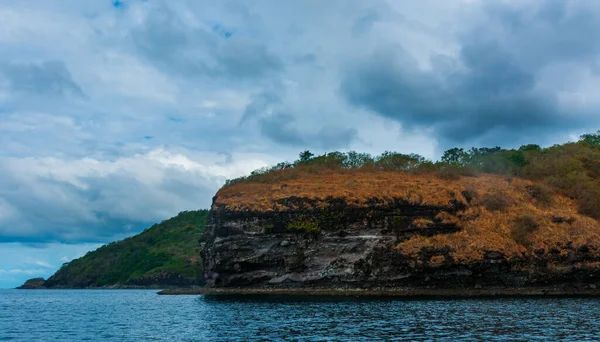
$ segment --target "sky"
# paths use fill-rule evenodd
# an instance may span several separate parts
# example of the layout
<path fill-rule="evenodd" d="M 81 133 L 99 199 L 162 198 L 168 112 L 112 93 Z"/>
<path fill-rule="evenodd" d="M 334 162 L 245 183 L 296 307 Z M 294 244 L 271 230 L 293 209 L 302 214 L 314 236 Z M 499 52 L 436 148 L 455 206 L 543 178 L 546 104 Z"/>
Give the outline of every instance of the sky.
<path fill-rule="evenodd" d="M 600 130 L 600 39 L 600 1 L 479 0 L 427 1 L 343 0 L 264 1 L 64 0 L 4 0 L 0 2 L 0 288 L 15 287 L 30 277 L 48 277 L 63 264 L 109 242 L 130 236 L 181 211 L 209 207 L 213 197 L 224 181 L 284 160 L 292 161 L 306 148 L 316 153 L 353 150 L 375 154 L 388 150 L 422 155 L 435 160 L 448 147 L 494 146 L 515 147 L 529 143 L 548 145 L 576 139 L 580 134 Z"/>

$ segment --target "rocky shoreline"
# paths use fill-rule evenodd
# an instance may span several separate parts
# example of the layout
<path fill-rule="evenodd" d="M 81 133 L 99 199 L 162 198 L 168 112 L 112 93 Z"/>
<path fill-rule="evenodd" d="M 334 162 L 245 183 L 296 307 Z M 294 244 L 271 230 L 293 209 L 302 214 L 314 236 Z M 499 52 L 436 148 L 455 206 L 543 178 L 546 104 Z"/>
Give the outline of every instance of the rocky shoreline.
<path fill-rule="evenodd" d="M 539 287 L 535 288 L 504 288 L 438 289 L 414 288 L 374 289 L 339 289 L 331 288 L 307 289 L 279 288 L 275 289 L 263 288 L 210 288 L 166 289 L 157 293 L 161 295 L 196 295 L 219 296 L 235 296 L 239 295 L 258 296 L 326 296 L 361 297 L 376 297 L 423 298 L 430 297 L 453 298 L 493 297 L 532 296 L 536 297 L 571 296 L 600 296 L 600 289 L 584 288 L 558 288 Z"/>
<path fill-rule="evenodd" d="M 33 278 L 28 280 L 22 285 L 16 288 L 20 290 L 163 290 L 167 289 L 171 290 L 178 289 L 196 290 L 200 287 L 187 287 L 163 285 L 158 284 L 146 285 L 139 285 L 117 284 L 102 286 L 83 286 L 85 287 L 77 286 L 47 286 L 45 278 Z"/>

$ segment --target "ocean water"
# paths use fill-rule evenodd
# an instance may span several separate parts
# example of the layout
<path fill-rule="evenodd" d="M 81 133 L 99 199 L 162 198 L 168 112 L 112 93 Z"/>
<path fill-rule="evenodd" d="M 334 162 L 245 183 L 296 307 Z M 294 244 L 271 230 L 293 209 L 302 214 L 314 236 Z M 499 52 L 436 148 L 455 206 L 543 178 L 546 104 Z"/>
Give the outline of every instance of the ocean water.
<path fill-rule="evenodd" d="M 420 300 L 344 298 L 161 296 L 149 290 L 0 290 L 0 341 L 392 341 L 397 340 L 430 341 L 482 340 L 489 341 L 595 341 L 600 340 L 600 298 L 509 298 L 487 299 L 438 299 Z"/>

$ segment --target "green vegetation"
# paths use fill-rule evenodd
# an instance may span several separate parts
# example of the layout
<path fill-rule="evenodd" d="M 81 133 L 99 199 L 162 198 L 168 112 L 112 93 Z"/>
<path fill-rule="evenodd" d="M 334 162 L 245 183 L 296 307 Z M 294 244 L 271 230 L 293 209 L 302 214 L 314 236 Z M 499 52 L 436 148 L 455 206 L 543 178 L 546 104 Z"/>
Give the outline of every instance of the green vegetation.
<path fill-rule="evenodd" d="M 226 181 L 225 186 L 240 182 L 255 182 L 266 183 L 300 177 L 303 171 L 310 173 L 318 173 L 324 170 L 361 169 L 370 170 L 396 170 L 414 173 L 433 173 L 442 179 L 456 179 L 467 176 L 474 177 L 482 173 L 505 175 L 508 182 L 515 176 L 535 181 L 537 188 L 531 190 L 531 194 L 540 206 L 551 205 L 552 193 L 557 192 L 577 201 L 580 213 L 598 219 L 600 218 L 600 130 L 596 133 L 582 135 L 579 141 L 562 144 L 544 148 L 534 144 L 524 145 L 517 149 L 503 149 L 499 147 L 487 147 L 466 149 L 460 148 L 453 148 L 444 152 L 440 160 L 436 162 L 430 161 L 417 154 L 405 154 L 387 151 L 380 155 L 374 157 L 368 154 L 351 151 L 347 153 L 332 152 L 317 156 L 309 151 L 303 151 L 295 162 L 282 162 L 272 167 L 256 170 L 248 176 Z M 482 199 L 493 210 L 503 210 L 511 203 L 504 203 L 501 198 Z"/>
<path fill-rule="evenodd" d="M 141 233 L 129 238 L 103 246 L 94 251 L 88 253 L 83 257 L 67 263 L 46 282 L 46 286 L 51 287 L 59 286 L 68 287 L 89 287 L 126 284 L 133 285 L 199 285 L 203 283 L 203 275 L 200 257 L 200 247 L 198 241 L 205 225 L 208 210 L 183 211 L 176 216 L 153 226 Z"/>
<path fill-rule="evenodd" d="M 271 223 L 267 223 L 263 224 L 263 226 L 265 233 L 272 233 L 274 230 L 274 225 Z"/>
<path fill-rule="evenodd" d="M 304 215 L 300 215 L 289 221 L 287 225 L 287 229 L 294 231 L 309 233 L 317 233 L 321 231 L 321 230 L 317 222 Z"/>
<path fill-rule="evenodd" d="M 405 223 L 409 221 L 409 218 L 405 216 L 394 216 L 393 220 L 392 221 L 392 225 L 396 226 L 405 224 Z"/>

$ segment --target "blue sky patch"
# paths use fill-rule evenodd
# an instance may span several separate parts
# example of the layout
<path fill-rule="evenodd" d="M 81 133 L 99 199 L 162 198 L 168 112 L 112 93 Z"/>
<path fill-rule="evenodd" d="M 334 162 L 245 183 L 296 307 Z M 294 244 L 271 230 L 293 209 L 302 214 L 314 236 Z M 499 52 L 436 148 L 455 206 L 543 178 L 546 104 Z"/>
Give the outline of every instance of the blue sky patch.
<path fill-rule="evenodd" d="M 218 24 L 214 25 L 213 24 L 212 31 L 216 34 L 225 38 L 230 38 L 233 34 L 233 33 L 227 30 L 222 26 Z"/>

